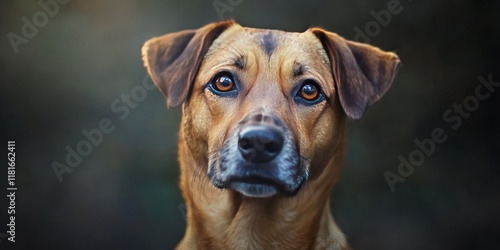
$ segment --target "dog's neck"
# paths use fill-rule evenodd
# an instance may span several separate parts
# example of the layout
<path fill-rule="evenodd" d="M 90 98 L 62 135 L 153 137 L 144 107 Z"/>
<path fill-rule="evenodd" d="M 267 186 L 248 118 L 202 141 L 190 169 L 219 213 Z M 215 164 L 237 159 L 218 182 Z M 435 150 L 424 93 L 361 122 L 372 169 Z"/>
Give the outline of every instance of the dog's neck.
<path fill-rule="evenodd" d="M 248 198 L 232 190 L 220 190 L 213 187 L 206 175 L 195 161 L 186 143 L 179 143 L 179 157 L 185 161 L 181 163 L 181 188 L 186 201 L 188 218 L 186 234 L 177 249 L 347 249 L 346 239 L 334 221 L 329 208 L 329 199 L 332 187 L 339 174 L 343 155 L 343 147 L 337 147 L 333 153 L 334 157 L 329 162 L 324 171 L 306 183 L 295 197 Z"/>

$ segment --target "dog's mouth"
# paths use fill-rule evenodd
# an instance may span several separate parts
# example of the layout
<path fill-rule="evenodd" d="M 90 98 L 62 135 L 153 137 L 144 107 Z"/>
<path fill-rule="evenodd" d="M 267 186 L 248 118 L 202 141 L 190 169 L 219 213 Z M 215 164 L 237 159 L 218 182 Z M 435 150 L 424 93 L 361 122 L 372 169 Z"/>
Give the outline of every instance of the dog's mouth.
<path fill-rule="evenodd" d="M 228 188 L 232 189 L 248 197 L 264 198 L 272 196 L 278 193 L 279 190 L 283 190 L 283 184 L 278 181 L 265 177 L 254 175 L 256 176 L 234 177 L 228 182 Z"/>
<path fill-rule="evenodd" d="M 290 166 L 288 171 L 279 170 L 277 166 L 269 165 L 249 165 L 245 164 L 227 165 L 220 167 L 214 167 L 215 163 L 209 169 L 208 176 L 214 186 L 220 189 L 227 189 L 235 191 L 247 197 L 258 198 L 265 198 L 277 195 L 281 195 L 285 197 L 290 197 L 295 196 L 300 189 L 303 183 L 307 180 L 308 176 L 307 165 L 302 165 Z M 226 171 L 219 171 L 223 169 Z"/>

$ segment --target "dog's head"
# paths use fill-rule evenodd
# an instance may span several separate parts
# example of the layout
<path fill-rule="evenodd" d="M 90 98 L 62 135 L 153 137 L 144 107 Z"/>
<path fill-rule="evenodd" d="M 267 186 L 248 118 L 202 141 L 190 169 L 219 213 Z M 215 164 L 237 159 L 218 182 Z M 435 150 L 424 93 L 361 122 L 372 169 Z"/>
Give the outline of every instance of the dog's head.
<path fill-rule="evenodd" d="M 302 33 L 293 33 L 275 30 L 244 28 L 231 20 L 207 25 L 199 29 L 177 32 L 149 40 L 143 47 L 144 61 L 150 75 L 165 96 L 169 107 L 173 107 L 183 104 L 183 131 L 188 147 L 196 161 L 205 168 L 208 177 L 216 187 L 232 189 L 248 197 L 269 197 L 278 193 L 290 196 L 294 195 L 313 173 L 322 173 L 340 141 L 345 117 L 359 119 L 369 107 L 383 96 L 391 85 L 400 64 L 398 57 L 394 53 L 386 52 L 369 45 L 348 41 L 337 35 L 319 28 L 312 28 Z"/>

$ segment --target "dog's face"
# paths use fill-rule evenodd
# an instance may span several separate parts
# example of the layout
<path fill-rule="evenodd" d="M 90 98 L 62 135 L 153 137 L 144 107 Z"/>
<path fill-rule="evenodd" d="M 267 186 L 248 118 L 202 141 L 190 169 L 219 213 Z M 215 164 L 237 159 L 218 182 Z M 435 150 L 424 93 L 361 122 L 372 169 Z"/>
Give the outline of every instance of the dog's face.
<path fill-rule="evenodd" d="M 337 124 L 333 110 L 336 104 L 334 85 L 328 57 L 319 40 L 311 33 L 289 33 L 272 30 L 244 29 L 237 26 L 233 26 L 220 35 L 211 46 L 202 63 L 191 95 L 190 104 L 194 110 L 202 110 L 203 120 L 209 122 L 209 126 L 200 126 L 208 136 L 208 176 L 214 185 L 221 188 L 231 188 L 247 196 L 266 197 L 279 193 L 293 196 L 307 179 L 311 162 L 314 158 L 313 152 L 320 152 L 333 145 L 333 130 Z"/>
<path fill-rule="evenodd" d="M 153 79 L 167 97 L 167 104 L 173 107 L 184 102 L 183 117 L 183 127 L 187 143 L 197 163 L 203 167 L 214 187 L 231 189 L 249 197 L 268 197 L 278 194 L 289 196 L 295 195 L 307 180 L 322 173 L 339 142 L 339 137 L 342 133 L 345 115 L 357 119 L 386 92 L 394 77 L 399 61 L 394 54 L 382 51 L 370 46 L 348 42 L 336 35 L 317 28 L 300 33 L 244 28 L 232 22 L 221 22 L 203 27 L 198 30 L 181 32 L 153 39 L 144 46 L 145 63 Z"/>

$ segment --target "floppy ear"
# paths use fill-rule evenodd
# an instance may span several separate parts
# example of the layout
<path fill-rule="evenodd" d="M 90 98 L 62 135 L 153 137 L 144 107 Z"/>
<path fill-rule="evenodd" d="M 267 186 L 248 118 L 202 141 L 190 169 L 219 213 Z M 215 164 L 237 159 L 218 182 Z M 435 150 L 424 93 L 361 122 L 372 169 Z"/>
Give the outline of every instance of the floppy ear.
<path fill-rule="evenodd" d="M 367 109 L 381 98 L 387 91 L 391 85 L 401 64 L 397 55 L 393 53 L 383 51 L 373 46 L 356 42 L 346 40 L 338 35 L 319 28 L 311 28 L 310 31 L 318 37 L 327 53 L 331 63 L 333 76 L 340 102 L 347 116 L 354 119 L 360 119 Z"/>
<path fill-rule="evenodd" d="M 166 97 L 167 107 L 175 107 L 183 103 L 186 99 L 197 74 L 203 58 L 206 53 L 213 42 L 221 33 L 235 23 L 231 20 L 206 25 L 196 30 L 188 30 L 167 34 L 163 36 L 150 39 L 142 46 L 142 54 L 144 63 L 153 81 Z"/>

